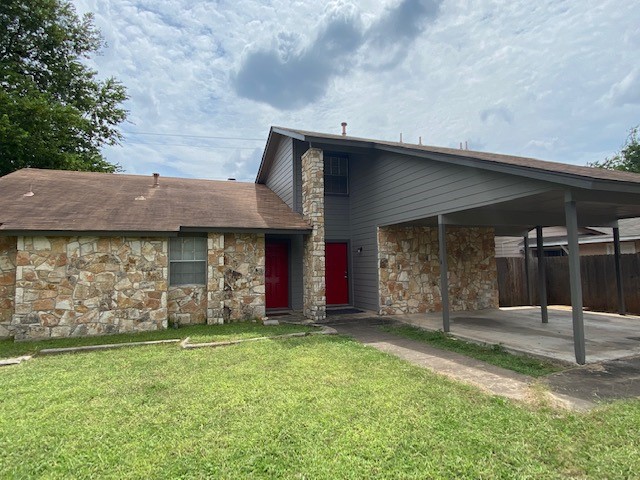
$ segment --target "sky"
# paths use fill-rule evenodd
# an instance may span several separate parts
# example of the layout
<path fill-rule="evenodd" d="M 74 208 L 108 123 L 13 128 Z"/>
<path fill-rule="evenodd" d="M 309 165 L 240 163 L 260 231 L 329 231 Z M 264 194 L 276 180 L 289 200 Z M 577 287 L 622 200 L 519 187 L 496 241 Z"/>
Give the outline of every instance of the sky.
<path fill-rule="evenodd" d="M 123 144 L 103 150 L 107 161 L 120 164 L 126 173 L 205 178 L 254 181 L 271 125 L 338 134 L 345 120 L 349 135 L 384 140 L 418 143 L 455 148 L 466 141 L 469 149 L 510 154 L 583 165 L 615 154 L 621 148 L 630 129 L 640 123 L 640 11 L 635 0 L 338 0 L 329 1 L 167 0 L 73 0 L 79 13 L 92 12 L 107 46 L 89 61 L 103 79 L 112 75 L 127 87 L 129 118 L 122 126 Z"/>

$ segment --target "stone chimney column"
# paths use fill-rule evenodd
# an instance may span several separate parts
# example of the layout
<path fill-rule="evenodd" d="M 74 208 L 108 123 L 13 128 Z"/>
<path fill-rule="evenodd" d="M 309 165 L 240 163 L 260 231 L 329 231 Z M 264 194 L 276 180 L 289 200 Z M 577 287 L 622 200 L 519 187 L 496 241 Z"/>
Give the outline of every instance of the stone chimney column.
<path fill-rule="evenodd" d="M 311 148 L 302 155 L 302 216 L 312 225 L 312 233 L 305 236 L 303 248 L 303 312 L 306 317 L 315 321 L 320 321 L 326 319 L 325 266 L 325 234 L 324 211 L 324 163 L 322 149 Z"/>

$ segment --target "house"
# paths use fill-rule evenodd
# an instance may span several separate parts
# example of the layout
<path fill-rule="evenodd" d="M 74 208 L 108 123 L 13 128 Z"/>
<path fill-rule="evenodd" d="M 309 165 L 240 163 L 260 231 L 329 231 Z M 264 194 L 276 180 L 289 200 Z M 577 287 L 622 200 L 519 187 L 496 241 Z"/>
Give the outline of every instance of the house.
<path fill-rule="evenodd" d="M 327 307 L 348 305 L 385 315 L 442 311 L 444 331 L 449 331 L 449 311 L 493 308 L 498 306 L 495 235 L 521 236 L 533 227 L 558 225 L 567 227 L 570 250 L 577 246 L 577 228 L 590 225 L 610 226 L 619 219 L 640 216 L 640 176 L 512 156 L 367 139 L 271 127 L 255 183 L 227 182 L 22 169 L 0 179 L 0 279 L 0 334 L 26 338 L 92 334 L 167 327 L 167 323 L 219 322 L 261 318 L 277 308 L 299 310 L 314 321 L 324 320 Z M 584 362 L 579 264 L 570 263 L 577 360 Z"/>
<path fill-rule="evenodd" d="M 614 255 L 614 240 L 611 228 L 601 227 L 580 227 L 579 232 L 579 247 L 581 256 L 600 255 Z M 634 254 L 640 252 L 640 218 L 635 218 L 619 220 L 620 248 L 622 254 Z M 566 227 L 545 227 L 543 232 L 544 238 L 544 250 L 546 256 L 564 256 L 568 255 Z M 496 257 L 524 257 L 524 237 L 496 237 Z M 528 233 L 528 248 L 537 256 L 535 230 Z"/>
<path fill-rule="evenodd" d="M 25 339 L 123 332 L 166 328 L 168 324 L 218 323 L 248 319 L 262 319 L 265 315 L 264 288 L 265 234 L 291 233 L 304 234 L 310 232 L 309 224 L 264 185 L 247 183 L 31 169 L 23 169 L 0 178 L 0 327 L 0 335 Z"/>

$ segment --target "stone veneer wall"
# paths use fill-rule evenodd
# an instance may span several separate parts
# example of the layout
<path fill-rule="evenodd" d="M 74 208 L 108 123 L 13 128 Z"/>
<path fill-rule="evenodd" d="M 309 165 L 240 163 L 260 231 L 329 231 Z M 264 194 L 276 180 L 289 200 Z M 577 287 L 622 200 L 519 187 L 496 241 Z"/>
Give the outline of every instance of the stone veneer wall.
<path fill-rule="evenodd" d="M 262 320 L 265 316 L 266 301 L 265 296 L 265 234 L 237 234 L 229 233 L 224 235 L 224 298 L 223 317 L 225 322 L 247 320 Z"/>
<path fill-rule="evenodd" d="M 210 323 L 262 319 L 265 315 L 265 235 L 210 233 L 208 237 L 208 262 L 207 285 L 168 286 L 168 242 L 166 238 L 92 237 L 0 237 L 0 337 L 14 336 L 21 339 L 90 335 L 166 328 L 169 321 L 179 324 Z"/>
<path fill-rule="evenodd" d="M 16 339 L 74 336 L 161 329 L 167 327 L 167 240 L 162 238 L 118 237 L 17 237 L 15 311 L 12 322 Z"/>
<path fill-rule="evenodd" d="M 312 233 L 304 237 L 303 254 L 303 312 L 306 317 L 316 321 L 320 321 L 326 318 L 325 262 L 325 234 L 324 211 L 324 163 L 322 149 L 311 148 L 302 155 L 302 215 L 312 226 Z"/>
<path fill-rule="evenodd" d="M 16 277 L 16 263 L 17 241 L 17 237 L 0 237 L 0 338 L 14 335 L 11 323 L 14 310 L 15 287 Z"/>
<path fill-rule="evenodd" d="M 170 286 L 168 289 L 168 300 L 167 307 L 169 324 L 174 325 L 179 325 L 202 324 L 207 322 L 207 288 L 203 285 L 182 285 L 180 286 Z"/>
<path fill-rule="evenodd" d="M 378 243 L 380 295 L 380 314 L 405 314 L 441 311 L 439 251 L 437 227 L 406 227 L 390 226 L 378 228 Z M 449 293 L 451 310 L 475 310 L 498 307 L 498 295 L 497 270 L 495 260 L 494 232 L 492 228 L 469 228 L 447 227 L 447 245 L 449 276 Z"/>
<path fill-rule="evenodd" d="M 225 238 L 224 233 L 209 233 L 207 242 L 208 246 L 207 277 L 207 324 L 220 324 L 224 322 L 224 261 L 224 242 Z"/>

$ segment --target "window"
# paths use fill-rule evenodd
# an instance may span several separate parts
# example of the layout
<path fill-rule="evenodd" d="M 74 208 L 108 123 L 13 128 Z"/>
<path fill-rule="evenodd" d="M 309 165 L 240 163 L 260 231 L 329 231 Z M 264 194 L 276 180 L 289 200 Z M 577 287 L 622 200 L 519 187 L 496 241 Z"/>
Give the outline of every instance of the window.
<path fill-rule="evenodd" d="M 207 239 L 203 237 L 179 237 L 170 239 L 169 250 L 169 285 L 206 284 L 206 279 Z"/>
<path fill-rule="evenodd" d="M 324 173 L 325 193 L 330 194 L 335 194 L 348 195 L 348 158 L 346 155 L 330 154 L 326 154 L 324 158 Z"/>

